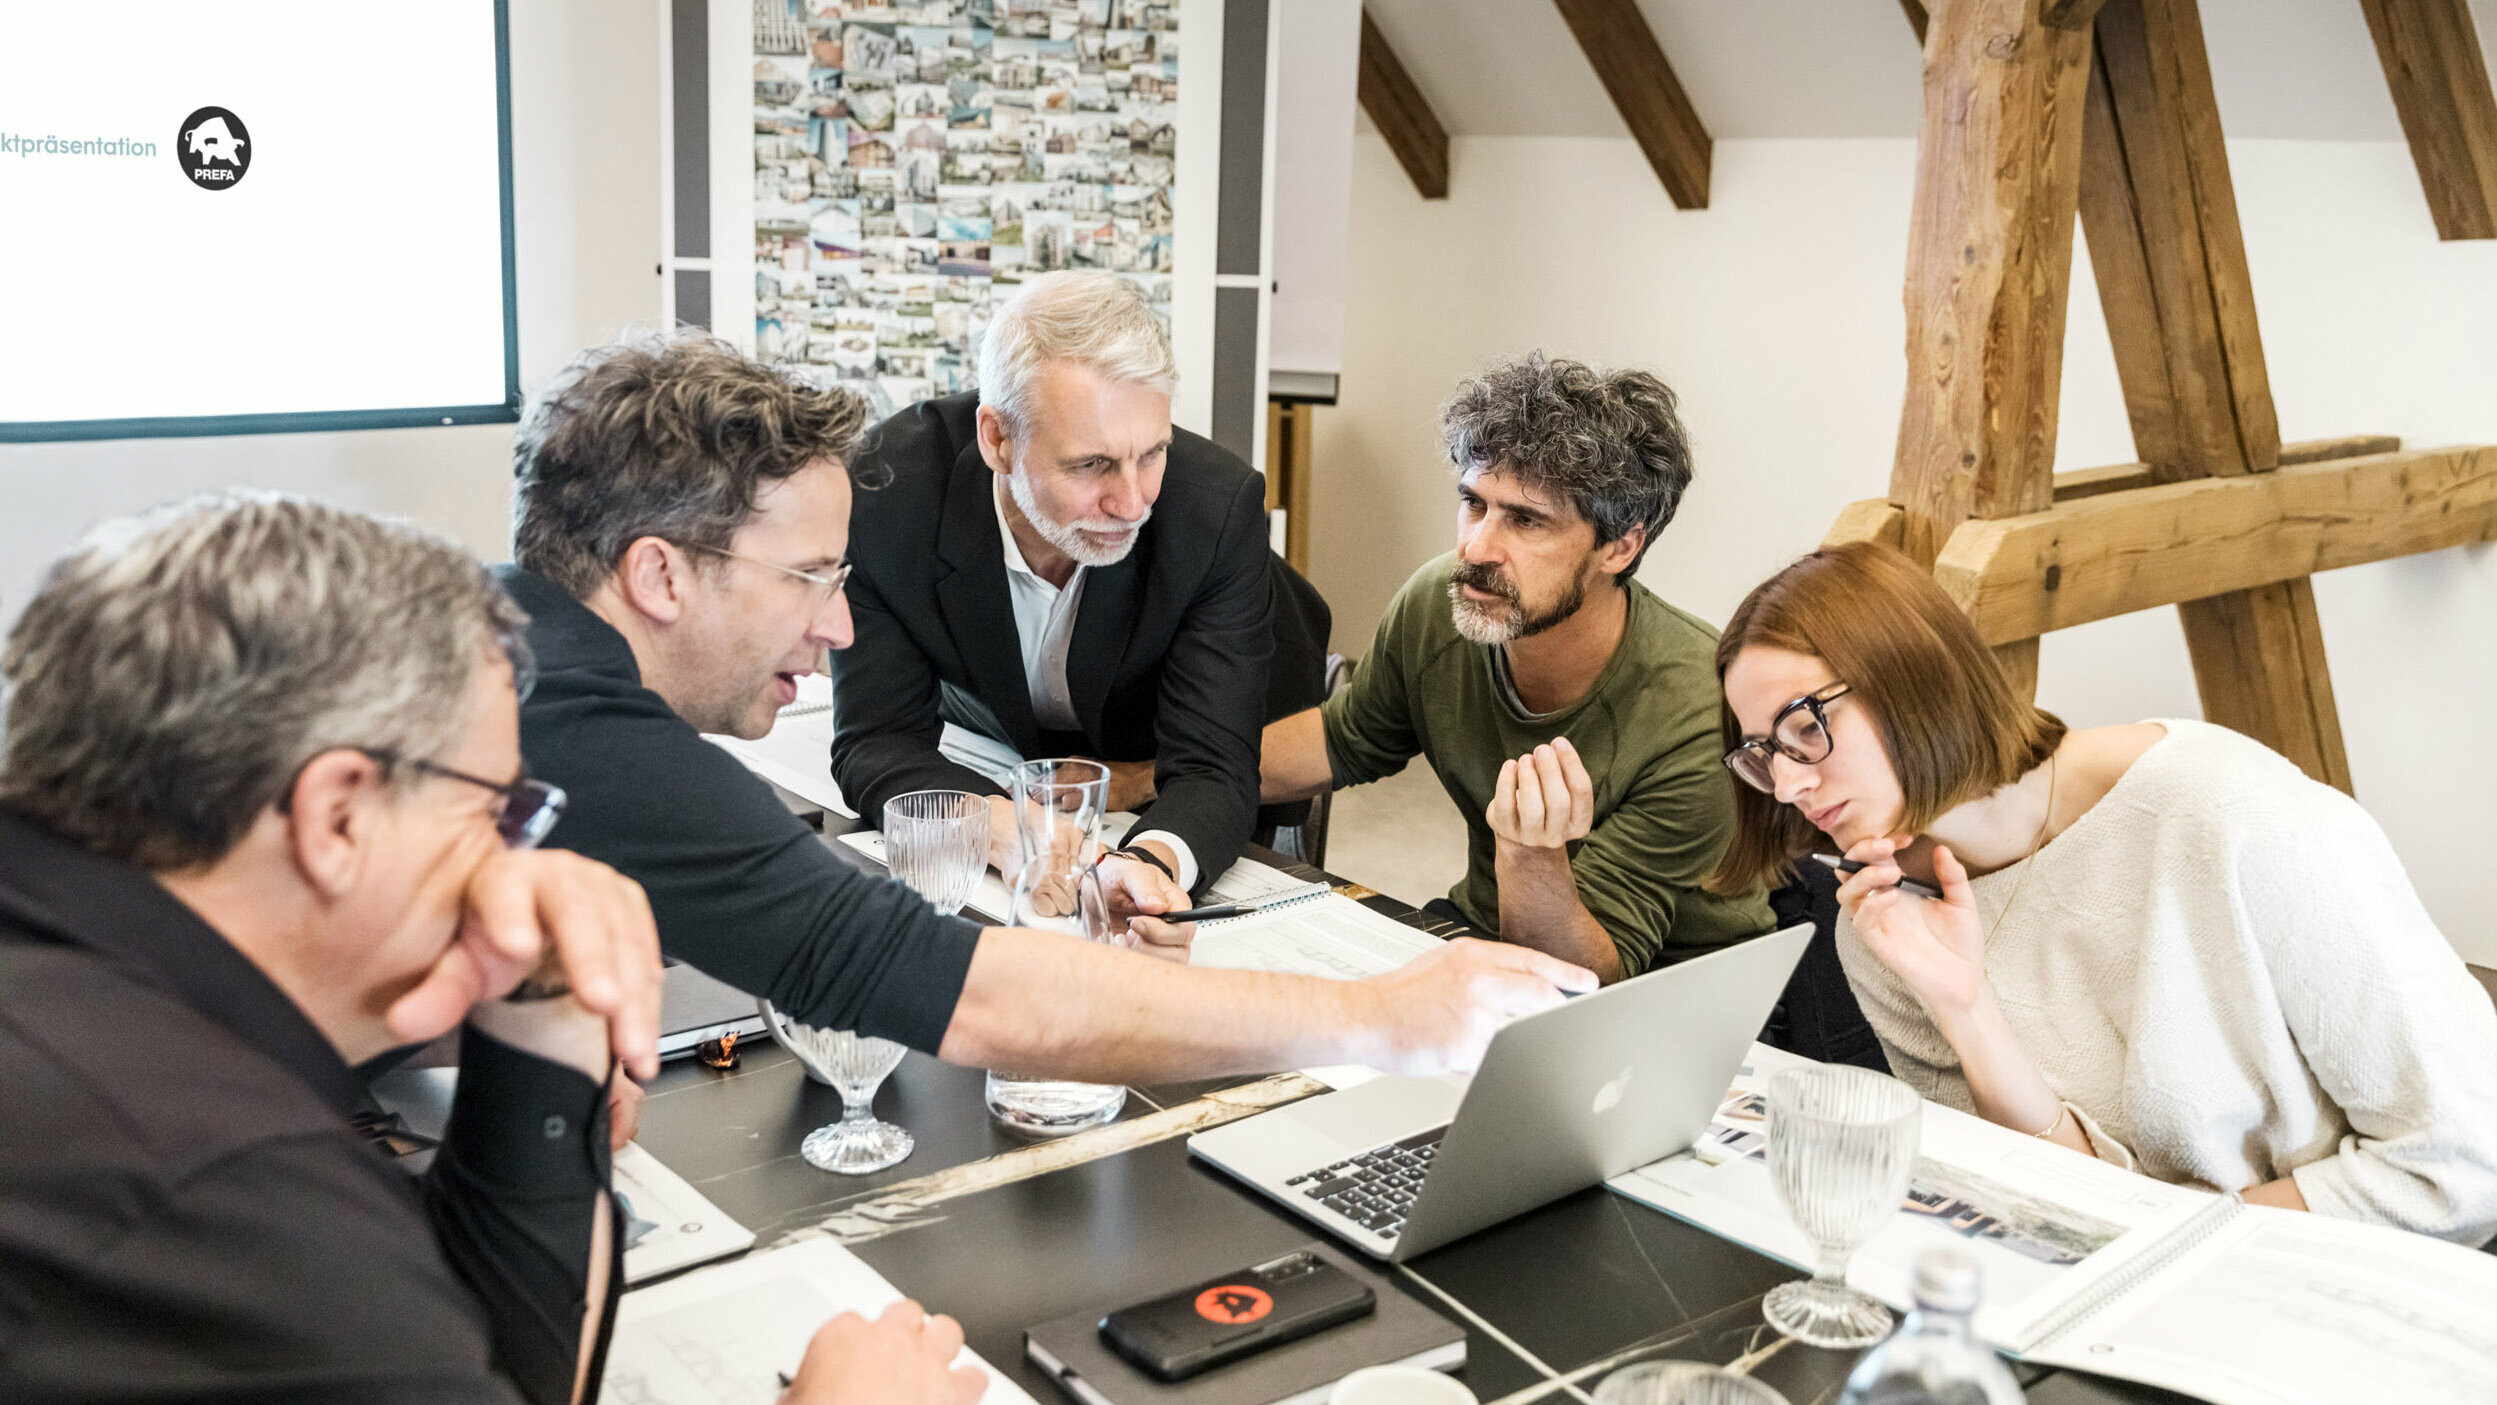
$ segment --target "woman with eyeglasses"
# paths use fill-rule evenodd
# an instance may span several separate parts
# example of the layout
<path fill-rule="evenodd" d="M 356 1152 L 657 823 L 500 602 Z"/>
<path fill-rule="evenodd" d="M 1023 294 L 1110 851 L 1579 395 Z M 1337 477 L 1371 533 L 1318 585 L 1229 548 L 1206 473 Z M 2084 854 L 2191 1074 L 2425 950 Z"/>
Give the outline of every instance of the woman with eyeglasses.
<path fill-rule="evenodd" d="M 1736 831 L 1712 884 L 1731 890 L 1783 874 L 1808 854 L 1838 854 L 1862 864 L 1839 888 L 1838 953 L 1895 1073 L 1929 1098 L 2157 1178 L 2480 1244 L 2497 1234 L 2497 1012 L 2427 915 L 2382 831 L 2356 803 L 2245 736 L 2197 721 L 2170 720 L 2076 730 L 2020 698 L 1950 598 L 1903 554 L 1858 543 L 1814 552 L 1760 585 L 1735 612 L 1717 647 L 1727 765 L 1737 778 Z M 1905 879 L 1940 891 L 1932 900 L 1900 886 Z"/>

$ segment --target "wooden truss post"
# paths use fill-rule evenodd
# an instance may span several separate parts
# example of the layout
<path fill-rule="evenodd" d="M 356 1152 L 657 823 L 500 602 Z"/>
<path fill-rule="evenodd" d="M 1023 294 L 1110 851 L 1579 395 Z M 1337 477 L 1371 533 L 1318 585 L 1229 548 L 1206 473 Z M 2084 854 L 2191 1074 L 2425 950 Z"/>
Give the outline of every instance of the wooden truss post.
<path fill-rule="evenodd" d="M 2447 240 L 2497 238 L 2497 105 L 2468 0 L 2360 0 L 2440 238 Z"/>
<path fill-rule="evenodd" d="M 1929 564 L 1961 522 L 2033 513 L 2050 505 L 2057 405 L 2090 55 L 2089 34 L 2045 23 L 2036 0 L 1940 0 L 1930 8 L 1924 71 L 1924 98 L 1906 293 L 1908 381 L 1889 497 L 1904 510 L 1901 546 Z M 2025 639 L 1997 651 L 2017 688 L 2034 691 L 2038 645 Z"/>
<path fill-rule="evenodd" d="M 1826 539 L 1886 541 L 1923 559 L 2020 685 L 2034 689 L 2037 638 L 2050 631 L 2166 604 L 2180 608 L 2206 717 L 2264 741 L 2328 784 L 2351 787 L 2310 581 L 2312 573 L 2497 538 L 2497 446 L 2405 450 L 2390 435 L 2280 443 L 2195 0 L 1901 0 L 1926 45 L 1926 91 L 1908 275 L 1909 383 L 1889 498 L 1847 506 Z M 2141 464 L 2051 473 L 2070 227 L 2076 205 L 2085 224 Z"/>
<path fill-rule="evenodd" d="M 2279 429 L 2266 370 L 2223 137 L 2195 0 L 2108 0 L 2097 17 L 2080 206 L 2138 453 L 2158 482 L 2270 472 L 2280 463 Z M 2206 719 L 2253 736 L 2296 762 L 2310 774 L 2348 792 L 2351 781 L 2311 586 L 2304 577 L 2178 604 Z"/>

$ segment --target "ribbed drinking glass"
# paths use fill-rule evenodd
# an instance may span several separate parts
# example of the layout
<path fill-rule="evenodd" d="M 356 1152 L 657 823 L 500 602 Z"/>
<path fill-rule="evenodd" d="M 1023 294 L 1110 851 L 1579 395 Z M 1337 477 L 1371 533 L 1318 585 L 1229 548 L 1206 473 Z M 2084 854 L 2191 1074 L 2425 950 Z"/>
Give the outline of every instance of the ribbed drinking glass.
<path fill-rule="evenodd" d="M 939 912 L 950 916 L 961 909 L 986 871 L 991 811 L 986 797 L 961 791 L 929 790 L 906 793 L 889 799 L 884 806 L 882 831 L 885 841 L 888 870 L 930 903 Z"/>
<path fill-rule="evenodd" d="M 1918 1154 L 1922 1102 L 1908 1086 L 1885 1075 L 1850 1066 L 1817 1065 L 1780 1071 L 1767 1089 L 1767 1159 L 1777 1191 L 1795 1222 L 1818 1247 L 1818 1268 L 1812 1280 L 1781 1285 L 1764 1298 L 1764 1315 L 1772 1327 L 1806 1344 L 1828 1348 L 1861 1347 L 1881 1339 L 1891 1327 L 1891 1313 L 1880 1301 L 1845 1284 L 1845 1270 L 1852 1253 L 1899 1212 Z"/>

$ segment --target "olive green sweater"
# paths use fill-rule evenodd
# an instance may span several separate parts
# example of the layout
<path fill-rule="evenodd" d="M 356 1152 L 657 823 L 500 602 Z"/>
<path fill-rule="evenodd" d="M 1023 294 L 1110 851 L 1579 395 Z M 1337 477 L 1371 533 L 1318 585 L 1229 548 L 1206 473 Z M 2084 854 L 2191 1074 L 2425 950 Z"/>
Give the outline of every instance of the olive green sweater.
<path fill-rule="evenodd" d="M 1426 759 L 1469 825 L 1469 872 L 1448 896 L 1472 924 L 1488 932 L 1500 929 L 1494 837 L 1485 816 L 1502 763 L 1566 734 L 1594 782 L 1594 822 L 1589 837 L 1568 846 L 1579 900 L 1616 943 L 1625 975 L 1696 955 L 1771 929 L 1772 917 L 1762 893 L 1722 898 L 1699 888 L 1723 849 L 1732 823 L 1732 778 L 1722 764 L 1713 653 L 1718 632 L 1631 581 L 1625 635 L 1608 667 L 1584 699 L 1552 716 L 1530 721 L 1504 699 L 1490 647 L 1469 643 L 1456 631 L 1447 590 L 1454 556 L 1427 563 L 1399 590 L 1349 685 L 1324 705 L 1324 729 L 1333 782 L 1339 788 L 1393 775 L 1418 753 Z"/>

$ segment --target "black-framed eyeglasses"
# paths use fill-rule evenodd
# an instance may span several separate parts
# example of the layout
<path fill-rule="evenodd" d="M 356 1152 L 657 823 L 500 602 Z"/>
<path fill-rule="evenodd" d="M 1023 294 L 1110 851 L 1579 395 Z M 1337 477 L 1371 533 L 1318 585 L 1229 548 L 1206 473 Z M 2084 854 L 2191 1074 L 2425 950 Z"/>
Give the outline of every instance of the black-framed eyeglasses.
<path fill-rule="evenodd" d="M 727 559 L 757 566 L 807 583 L 818 591 L 820 599 L 827 602 L 844 588 L 854 568 L 847 560 L 836 564 L 825 573 L 818 573 L 799 570 L 713 546 L 679 543 L 681 549 L 702 552 Z"/>
<path fill-rule="evenodd" d="M 568 800 L 565 792 L 556 785 L 524 775 L 514 782 L 499 782 L 420 758 L 405 758 L 391 751 L 359 748 L 367 755 L 386 765 L 404 765 L 415 772 L 459 781 L 493 791 L 505 799 L 496 821 L 497 832 L 508 849 L 525 850 L 536 848 L 557 823 Z"/>
<path fill-rule="evenodd" d="M 1800 764 L 1812 765 L 1828 758 L 1834 744 L 1828 726 L 1825 705 L 1849 692 L 1849 685 L 1835 682 L 1815 692 L 1789 701 L 1774 715 L 1767 736 L 1744 741 L 1724 754 L 1724 764 L 1737 777 L 1761 793 L 1775 793 L 1772 765 L 1773 754 L 1781 754 Z"/>

